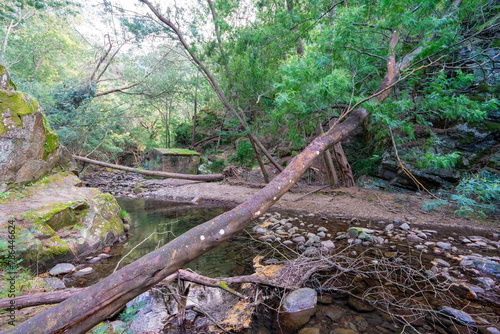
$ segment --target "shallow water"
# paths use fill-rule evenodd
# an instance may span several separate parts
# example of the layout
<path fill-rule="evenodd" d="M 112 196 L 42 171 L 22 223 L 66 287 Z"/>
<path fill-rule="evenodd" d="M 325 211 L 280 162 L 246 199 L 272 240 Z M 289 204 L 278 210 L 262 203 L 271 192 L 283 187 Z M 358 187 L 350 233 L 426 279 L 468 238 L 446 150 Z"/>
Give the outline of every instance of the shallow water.
<path fill-rule="evenodd" d="M 90 266 L 96 271 L 92 274 L 67 281 L 68 286 L 88 286 L 111 274 L 119 263 L 118 269 L 137 260 L 147 254 L 162 246 L 192 228 L 207 221 L 224 212 L 225 208 L 215 207 L 203 207 L 189 204 L 137 198 L 117 198 L 120 205 L 131 217 L 130 236 L 125 243 L 112 247 L 110 257 L 94 263 L 87 263 L 85 267 Z M 251 246 L 249 239 L 242 235 L 224 242 L 217 247 L 189 263 L 186 267 L 202 275 L 213 277 L 223 277 L 246 274 L 252 271 L 251 265 L 254 252 L 248 252 L 247 246 Z"/>

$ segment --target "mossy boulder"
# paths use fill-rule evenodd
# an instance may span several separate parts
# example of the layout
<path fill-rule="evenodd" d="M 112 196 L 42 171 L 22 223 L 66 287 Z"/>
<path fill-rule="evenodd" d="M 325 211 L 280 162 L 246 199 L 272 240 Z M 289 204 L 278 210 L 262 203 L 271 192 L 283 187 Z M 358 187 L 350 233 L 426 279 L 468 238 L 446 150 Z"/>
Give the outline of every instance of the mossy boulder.
<path fill-rule="evenodd" d="M 9 220 L 16 226 L 16 248 L 17 256 L 23 259 L 22 265 L 33 268 L 48 269 L 56 263 L 63 261 L 71 261 L 83 256 L 88 256 L 101 252 L 103 248 L 125 238 L 123 222 L 120 217 L 121 210 L 114 197 L 108 194 L 103 194 L 98 189 L 79 187 L 81 183 L 77 177 L 70 173 L 62 172 L 46 177 L 30 186 L 15 189 L 9 197 L 0 201 L 0 239 L 6 239 L 8 232 L 7 228 Z"/>
<path fill-rule="evenodd" d="M 200 163 L 200 153 L 191 150 L 175 148 L 171 149 L 155 148 L 147 152 L 144 158 L 146 166 L 150 170 L 155 170 L 165 172 L 191 174 L 197 174 L 198 167 Z"/>
<path fill-rule="evenodd" d="M 4 67 L 0 66 L 0 189 L 5 188 L 5 184 L 25 184 L 36 180 L 47 174 L 56 167 L 62 167 L 66 169 L 73 169 L 74 163 L 70 153 L 60 145 L 58 136 L 49 126 L 44 116 L 40 111 L 38 103 L 27 94 L 16 91 Z"/>

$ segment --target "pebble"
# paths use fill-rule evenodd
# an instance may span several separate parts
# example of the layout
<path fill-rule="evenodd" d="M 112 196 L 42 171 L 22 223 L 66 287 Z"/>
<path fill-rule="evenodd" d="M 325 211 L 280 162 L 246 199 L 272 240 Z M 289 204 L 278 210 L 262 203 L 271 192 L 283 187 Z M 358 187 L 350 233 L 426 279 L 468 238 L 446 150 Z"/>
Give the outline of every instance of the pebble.
<path fill-rule="evenodd" d="M 326 236 L 325 232 L 320 232 L 316 234 L 318 235 L 317 236 L 321 238 L 327 237 Z"/>
<path fill-rule="evenodd" d="M 436 246 L 444 250 L 449 250 L 451 248 L 451 244 L 446 242 L 438 242 L 437 241 Z"/>
<path fill-rule="evenodd" d="M 409 234 L 411 235 L 408 235 L 407 239 L 409 240 L 407 241 L 414 242 L 423 242 L 424 239 L 421 238 L 413 234 Z"/>
<path fill-rule="evenodd" d="M 405 223 L 403 223 L 403 224 L 399 226 L 399 229 L 405 230 L 406 231 L 410 229 L 410 228 L 409 224 Z"/>
<path fill-rule="evenodd" d="M 91 273 L 95 270 L 94 269 L 90 267 L 86 267 L 86 268 L 80 270 L 74 274 L 74 275 L 78 277 L 79 276 L 83 276 Z"/>
<path fill-rule="evenodd" d="M 335 245 L 331 240 L 327 240 L 325 241 L 321 241 L 322 248 L 323 247 L 324 247 L 330 250 L 333 249 L 335 249 Z"/>
<path fill-rule="evenodd" d="M 297 237 L 291 240 L 294 242 L 297 243 L 304 243 L 306 241 L 304 237 L 302 236 L 298 236 L 300 237 Z"/>
<path fill-rule="evenodd" d="M 438 266 L 446 267 L 450 267 L 451 265 L 447 262 L 441 259 L 437 258 L 433 260 L 432 263 Z"/>
<path fill-rule="evenodd" d="M 474 278 L 478 283 L 481 286 L 485 289 L 490 289 L 495 286 L 495 281 L 492 279 L 488 277 L 478 277 Z"/>
<path fill-rule="evenodd" d="M 394 228 L 394 224 L 390 224 L 388 225 L 383 229 L 387 232 L 389 232 L 393 230 Z"/>

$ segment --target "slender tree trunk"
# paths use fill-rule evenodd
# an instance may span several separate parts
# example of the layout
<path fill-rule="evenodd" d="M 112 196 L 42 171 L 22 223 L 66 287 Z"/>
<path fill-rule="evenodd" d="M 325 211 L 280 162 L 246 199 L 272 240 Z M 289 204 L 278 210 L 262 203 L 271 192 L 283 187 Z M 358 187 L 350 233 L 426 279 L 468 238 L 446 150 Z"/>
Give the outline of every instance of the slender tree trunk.
<path fill-rule="evenodd" d="M 79 156 L 73 155 L 73 159 L 105 167 L 112 168 L 129 172 L 146 175 L 153 176 L 168 178 L 172 178 L 189 180 L 204 181 L 219 181 L 224 179 L 223 174 L 213 174 L 199 175 L 187 174 L 173 173 L 142 170 L 134 168 L 118 165 L 103 162 Z"/>
<path fill-rule="evenodd" d="M 328 178 L 330 181 L 330 185 L 333 187 L 338 187 L 338 178 L 329 149 L 327 149 L 323 154 L 323 158 L 327 172 L 328 176 Z M 321 124 L 319 124 L 318 127 L 318 135 L 322 135 L 324 132 Z"/>
<path fill-rule="evenodd" d="M 198 84 L 199 72 L 197 72 L 196 83 L 194 99 L 194 108 L 193 123 L 192 136 L 191 149 L 194 149 L 195 142 L 195 138 L 197 122 L 197 98 Z"/>
<path fill-rule="evenodd" d="M 256 158 L 258 162 L 264 178 L 265 182 L 265 183 L 269 183 L 269 176 L 266 168 L 258 151 L 254 142 L 250 136 L 249 135 L 249 139 L 256 156 Z"/>
<path fill-rule="evenodd" d="M 44 55 L 41 56 L 38 61 L 35 61 L 35 56 L 33 53 L 33 60 L 35 67 L 33 72 L 28 81 L 31 82 L 33 80 L 36 73 L 41 65 L 42 62 L 44 58 Z"/>

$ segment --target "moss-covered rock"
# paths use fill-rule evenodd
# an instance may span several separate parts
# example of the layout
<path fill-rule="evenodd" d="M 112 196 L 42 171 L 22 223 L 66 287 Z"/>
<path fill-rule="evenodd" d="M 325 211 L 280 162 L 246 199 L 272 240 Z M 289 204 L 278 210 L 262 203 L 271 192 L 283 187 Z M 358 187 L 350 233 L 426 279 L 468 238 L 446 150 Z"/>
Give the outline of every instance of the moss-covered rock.
<path fill-rule="evenodd" d="M 121 210 L 114 197 L 108 194 L 103 194 L 97 189 L 78 187 L 80 182 L 74 174 L 62 172 L 44 178 L 30 186 L 14 189 L 13 193 L 19 194 L 2 200 L 0 208 L 0 239 L 4 239 L 8 235 L 7 227 L 9 219 L 16 225 L 16 251 L 18 256 L 23 259 L 22 265 L 40 270 L 47 269 L 57 262 L 74 260 L 78 257 L 85 256 L 102 251 L 103 248 L 125 238 L 123 223 L 121 219 Z"/>
<path fill-rule="evenodd" d="M 39 109 L 38 103 L 27 94 L 12 90 L 16 87 L 6 83 L 0 85 L 0 190 L 4 184 L 25 184 L 36 180 L 49 173 L 56 168 L 73 168 L 72 158 L 65 148 L 60 145 L 58 136 L 49 126 L 45 118 Z M 0 82 L 11 82 L 4 68 L 0 66 Z"/>

